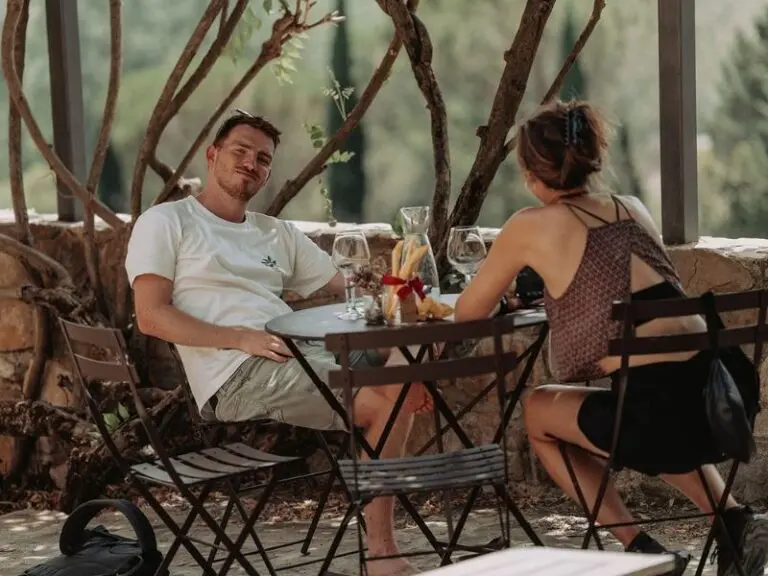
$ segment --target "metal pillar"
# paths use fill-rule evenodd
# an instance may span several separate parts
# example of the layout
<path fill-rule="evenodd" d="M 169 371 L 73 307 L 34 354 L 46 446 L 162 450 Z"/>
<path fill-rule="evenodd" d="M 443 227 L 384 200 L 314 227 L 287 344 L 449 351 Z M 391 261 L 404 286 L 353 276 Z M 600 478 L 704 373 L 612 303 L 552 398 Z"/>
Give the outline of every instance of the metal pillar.
<path fill-rule="evenodd" d="M 84 114 L 77 6 L 77 0 L 46 0 L 46 14 L 54 144 L 54 150 L 62 161 L 78 180 L 84 183 L 87 177 L 86 170 L 84 124 Z M 82 220 L 82 205 L 61 182 L 57 181 L 57 198 L 58 216 L 60 221 L 71 222 Z"/>
<path fill-rule="evenodd" d="M 678 245 L 698 240 L 697 139 L 696 116 L 696 84 L 694 0 L 658 0 L 660 110 L 661 194 L 662 232 L 665 244 Z"/>

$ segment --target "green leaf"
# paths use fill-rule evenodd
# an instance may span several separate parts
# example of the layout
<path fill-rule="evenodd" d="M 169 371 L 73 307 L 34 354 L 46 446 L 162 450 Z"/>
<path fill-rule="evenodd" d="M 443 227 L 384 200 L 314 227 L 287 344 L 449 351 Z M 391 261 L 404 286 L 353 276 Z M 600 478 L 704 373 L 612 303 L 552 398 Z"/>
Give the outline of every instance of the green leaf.
<path fill-rule="evenodd" d="M 252 8 L 249 5 L 245 10 L 242 17 L 242 22 L 253 25 L 257 20 L 259 20 Z"/>
<path fill-rule="evenodd" d="M 263 7 L 264 11 L 268 14 L 272 11 L 273 7 L 273 0 L 263 0 Z"/>
<path fill-rule="evenodd" d="M 130 418 L 130 414 L 128 410 L 122 403 L 118 403 L 117 412 L 121 420 L 127 420 Z"/>
<path fill-rule="evenodd" d="M 104 413 L 103 418 L 104 422 L 109 431 L 112 431 L 118 428 L 120 424 L 120 418 L 116 414 L 112 413 Z"/>

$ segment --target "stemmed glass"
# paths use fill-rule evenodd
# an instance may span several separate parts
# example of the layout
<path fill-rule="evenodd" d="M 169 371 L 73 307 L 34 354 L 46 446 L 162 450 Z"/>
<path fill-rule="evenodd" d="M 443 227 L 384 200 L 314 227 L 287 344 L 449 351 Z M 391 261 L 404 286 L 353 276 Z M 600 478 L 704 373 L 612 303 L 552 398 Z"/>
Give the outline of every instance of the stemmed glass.
<path fill-rule="evenodd" d="M 355 287 L 352 276 L 370 263 L 370 252 L 365 235 L 361 230 L 346 230 L 338 233 L 335 237 L 332 252 L 332 261 L 344 278 L 345 286 L 345 296 L 346 308 L 345 312 L 338 314 L 339 318 L 346 320 L 356 320 L 364 316 L 356 307 Z"/>
<path fill-rule="evenodd" d="M 447 259 L 455 269 L 465 277 L 468 284 L 488 254 L 478 226 L 458 226 L 451 228 L 448 239 L 447 252 Z"/>

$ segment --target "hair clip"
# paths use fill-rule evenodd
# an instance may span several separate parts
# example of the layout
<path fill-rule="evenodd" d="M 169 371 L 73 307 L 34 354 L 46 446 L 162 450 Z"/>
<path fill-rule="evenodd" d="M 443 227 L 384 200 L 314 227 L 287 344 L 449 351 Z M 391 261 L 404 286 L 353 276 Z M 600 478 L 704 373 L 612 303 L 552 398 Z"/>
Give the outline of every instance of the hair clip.
<path fill-rule="evenodd" d="M 566 146 L 574 145 L 579 143 L 582 137 L 582 131 L 584 127 L 584 115 L 582 109 L 569 109 L 566 115 L 565 138 Z"/>

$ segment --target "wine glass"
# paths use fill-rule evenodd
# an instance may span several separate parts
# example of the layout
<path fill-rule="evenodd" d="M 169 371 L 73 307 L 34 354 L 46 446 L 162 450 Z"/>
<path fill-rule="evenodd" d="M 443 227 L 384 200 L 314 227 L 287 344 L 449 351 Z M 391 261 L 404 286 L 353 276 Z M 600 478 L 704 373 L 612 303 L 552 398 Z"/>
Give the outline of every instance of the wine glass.
<path fill-rule="evenodd" d="M 447 259 L 455 269 L 465 277 L 468 284 L 488 254 L 478 226 L 458 226 L 451 228 L 448 239 L 447 252 Z"/>
<path fill-rule="evenodd" d="M 355 287 L 352 276 L 370 263 L 370 252 L 365 235 L 361 230 L 346 230 L 338 233 L 335 237 L 332 252 L 333 263 L 343 276 L 345 284 L 345 296 L 346 308 L 345 312 L 338 314 L 339 318 L 347 320 L 356 320 L 362 317 L 362 313 L 356 309 Z"/>

